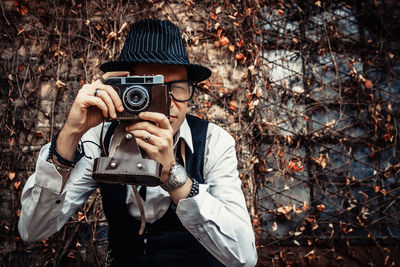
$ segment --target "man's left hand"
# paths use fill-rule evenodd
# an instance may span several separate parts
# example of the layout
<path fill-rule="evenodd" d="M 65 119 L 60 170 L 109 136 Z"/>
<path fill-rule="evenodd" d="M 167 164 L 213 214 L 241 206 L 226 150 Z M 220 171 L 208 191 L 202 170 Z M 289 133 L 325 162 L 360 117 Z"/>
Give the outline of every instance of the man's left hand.
<path fill-rule="evenodd" d="M 173 148 L 173 129 L 170 124 L 168 119 L 164 114 L 153 112 L 143 112 L 138 115 L 143 121 L 134 123 L 126 127 L 126 132 L 132 132 L 136 139 L 138 145 L 146 152 L 150 159 L 157 161 L 162 164 L 163 168 L 161 182 L 163 183 L 167 180 L 170 167 L 175 164 L 175 160 Z"/>

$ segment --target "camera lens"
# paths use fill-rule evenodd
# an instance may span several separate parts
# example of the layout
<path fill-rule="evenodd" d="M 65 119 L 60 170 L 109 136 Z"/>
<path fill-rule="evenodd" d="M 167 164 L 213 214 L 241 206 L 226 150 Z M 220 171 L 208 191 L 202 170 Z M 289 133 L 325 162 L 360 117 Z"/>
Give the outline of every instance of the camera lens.
<path fill-rule="evenodd" d="M 134 113 L 138 113 L 144 110 L 149 106 L 150 100 L 149 94 L 147 90 L 144 87 L 136 85 L 126 89 L 123 94 L 122 99 L 125 108 L 130 112 Z"/>

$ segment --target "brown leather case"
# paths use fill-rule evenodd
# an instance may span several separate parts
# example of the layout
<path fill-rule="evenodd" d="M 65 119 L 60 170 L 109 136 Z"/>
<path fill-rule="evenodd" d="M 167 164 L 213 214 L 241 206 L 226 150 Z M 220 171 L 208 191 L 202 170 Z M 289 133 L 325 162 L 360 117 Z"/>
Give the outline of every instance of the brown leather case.
<path fill-rule="evenodd" d="M 99 157 L 94 160 L 93 175 L 92 177 L 97 181 L 105 183 L 118 184 L 142 185 L 149 186 L 156 186 L 161 184 L 160 180 L 162 171 L 162 166 L 159 162 L 149 159 L 144 159 L 142 156 L 138 146 L 134 137 L 129 140 L 124 136 L 119 146 L 115 151 L 115 154 L 111 157 Z"/>
<path fill-rule="evenodd" d="M 156 112 L 164 114 L 169 118 L 170 112 L 169 114 L 170 108 L 170 99 L 168 89 L 166 85 L 160 85 L 153 85 L 151 89 L 151 101 L 150 105 L 146 111 Z M 131 121 L 140 120 L 138 116 L 138 114 L 134 114 L 128 111 L 123 111 L 125 112 L 117 112 L 117 116 L 116 120 L 123 120 L 121 121 L 127 120 Z M 114 87 L 116 91 L 120 94 L 119 89 L 118 87 Z"/>

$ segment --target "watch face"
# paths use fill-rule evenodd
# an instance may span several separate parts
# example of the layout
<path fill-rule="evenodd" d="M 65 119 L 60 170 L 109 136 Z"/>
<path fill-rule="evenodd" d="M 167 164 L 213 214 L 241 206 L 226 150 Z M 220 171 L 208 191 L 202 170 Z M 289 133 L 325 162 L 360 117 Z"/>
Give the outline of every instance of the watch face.
<path fill-rule="evenodd" d="M 175 165 L 173 169 L 171 171 L 171 176 L 172 176 L 174 181 L 176 181 L 176 183 L 181 184 L 185 182 L 187 178 L 186 175 L 187 177 L 186 171 L 184 167 L 180 165 Z"/>
<path fill-rule="evenodd" d="M 180 174 L 176 175 L 176 179 L 177 183 L 181 184 L 186 182 L 186 173 L 178 173 Z"/>
<path fill-rule="evenodd" d="M 182 166 L 177 164 L 171 168 L 168 181 L 164 184 L 163 188 L 169 191 L 173 190 L 185 184 L 187 178 L 187 174 L 185 168 Z"/>

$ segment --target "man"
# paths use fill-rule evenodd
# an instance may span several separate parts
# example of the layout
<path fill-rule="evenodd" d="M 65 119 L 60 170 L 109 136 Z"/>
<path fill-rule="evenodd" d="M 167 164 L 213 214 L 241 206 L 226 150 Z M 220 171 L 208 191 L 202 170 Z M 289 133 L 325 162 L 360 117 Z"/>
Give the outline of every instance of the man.
<path fill-rule="evenodd" d="M 194 84 L 208 78 L 212 74 L 208 68 L 190 63 L 178 28 L 170 22 L 148 19 L 134 23 L 118 60 L 105 63 L 100 67 L 105 73 L 100 79 L 91 84 L 84 85 L 75 98 L 63 128 L 50 144 L 45 145 L 40 152 L 35 172 L 28 180 L 22 193 L 22 210 L 19 223 L 19 230 L 23 240 L 32 241 L 44 239 L 58 231 L 83 203 L 94 189 L 100 186 L 103 200 L 103 206 L 109 225 L 109 235 L 110 253 L 107 262 L 113 266 L 221 266 L 255 266 L 257 259 L 254 237 L 238 174 L 234 140 L 226 131 L 215 125 L 186 114 L 188 101 L 193 96 Z M 116 76 L 162 74 L 171 94 L 170 119 L 160 113 L 144 111 L 139 116 L 143 121 L 131 124 L 123 130 L 133 133 L 140 148 L 146 152 L 149 158 L 162 164 L 161 186 L 143 188 L 141 194 L 146 220 L 145 232 L 138 235 L 141 215 L 132 188 L 125 185 L 99 183 L 92 178 L 93 160 L 101 155 L 100 142 L 103 117 L 116 118 L 116 111 L 122 112 L 124 108 L 118 94 L 111 86 L 104 84 L 106 79 Z M 174 175 L 177 170 L 185 173 L 186 180 L 176 183 Z M 173 85 L 176 80 L 185 85 L 178 90 Z M 108 122 L 104 127 L 103 132 L 113 133 Z M 86 158 L 77 147 L 82 140 Z"/>

